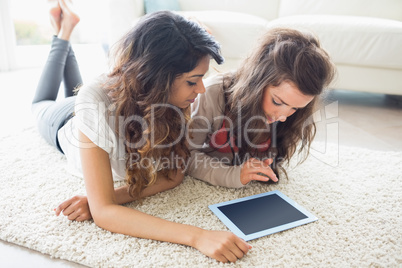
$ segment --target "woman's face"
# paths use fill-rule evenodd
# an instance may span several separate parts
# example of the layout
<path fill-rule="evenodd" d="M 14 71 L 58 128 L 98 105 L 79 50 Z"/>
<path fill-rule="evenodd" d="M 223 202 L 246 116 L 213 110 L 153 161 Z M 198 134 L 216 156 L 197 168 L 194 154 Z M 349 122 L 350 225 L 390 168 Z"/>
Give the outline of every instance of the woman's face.
<path fill-rule="evenodd" d="M 169 103 L 176 106 L 180 108 L 187 108 L 190 104 L 194 102 L 197 95 L 205 92 L 205 88 L 202 79 L 209 68 L 210 59 L 208 55 L 200 60 L 199 64 L 191 71 L 183 74 L 176 78 L 173 83 L 173 88 L 171 96 L 169 98 Z"/>
<path fill-rule="evenodd" d="M 304 95 L 296 86 L 293 82 L 289 81 L 284 81 L 278 86 L 268 86 L 264 89 L 262 105 L 262 108 L 267 118 L 267 123 L 270 124 L 274 122 L 279 121 L 284 122 L 287 118 L 297 111 L 297 109 L 303 108 L 309 104 L 313 100 L 314 96 Z"/>

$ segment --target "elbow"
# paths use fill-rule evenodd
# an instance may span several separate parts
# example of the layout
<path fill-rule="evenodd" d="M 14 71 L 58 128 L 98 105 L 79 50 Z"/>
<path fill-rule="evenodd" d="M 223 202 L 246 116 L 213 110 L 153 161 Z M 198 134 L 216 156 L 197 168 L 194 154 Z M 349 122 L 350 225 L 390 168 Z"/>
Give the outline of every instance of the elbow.
<path fill-rule="evenodd" d="M 101 228 L 110 231 L 112 231 L 110 227 L 111 225 L 110 219 L 113 219 L 113 215 L 112 217 L 109 212 L 110 212 L 109 206 L 101 206 L 103 207 L 98 207 L 91 211 L 92 213 L 92 217 L 96 225 Z"/>
<path fill-rule="evenodd" d="M 106 229 L 107 231 L 107 224 L 105 222 L 105 217 L 101 215 L 103 214 L 100 212 L 101 213 L 97 212 L 99 213 L 92 213 L 92 217 L 94 221 L 95 224 L 99 227 L 103 229 Z"/>
<path fill-rule="evenodd" d="M 185 175 L 183 171 L 179 170 L 178 171 L 177 169 L 176 174 L 173 178 L 170 179 L 170 189 L 172 189 L 178 186 L 183 182 L 184 178 Z"/>

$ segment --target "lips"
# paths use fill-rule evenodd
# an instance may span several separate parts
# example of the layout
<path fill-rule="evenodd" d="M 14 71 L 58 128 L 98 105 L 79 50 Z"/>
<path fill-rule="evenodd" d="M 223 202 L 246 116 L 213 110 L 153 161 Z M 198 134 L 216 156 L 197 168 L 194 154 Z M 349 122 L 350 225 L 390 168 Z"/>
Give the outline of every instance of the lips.
<path fill-rule="evenodd" d="M 267 119 L 268 123 L 269 124 L 270 124 L 276 121 L 274 120 L 268 115 L 266 115 L 266 116 L 268 120 Z"/>
<path fill-rule="evenodd" d="M 186 100 L 189 101 L 187 102 L 193 103 L 198 95 L 197 94 L 194 98 Z"/>

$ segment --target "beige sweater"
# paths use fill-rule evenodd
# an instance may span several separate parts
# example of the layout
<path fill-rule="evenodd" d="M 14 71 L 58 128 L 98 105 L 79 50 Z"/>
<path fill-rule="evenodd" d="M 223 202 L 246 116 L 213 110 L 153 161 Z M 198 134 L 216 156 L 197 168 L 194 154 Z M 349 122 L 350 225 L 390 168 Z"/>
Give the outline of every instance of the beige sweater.
<path fill-rule="evenodd" d="M 241 166 L 231 166 L 233 157 L 232 153 L 222 153 L 215 150 L 209 146 L 211 135 L 222 127 L 224 112 L 223 75 L 216 75 L 205 80 L 204 83 L 206 90 L 205 94 L 200 94 L 192 106 L 192 112 L 191 116 L 193 120 L 192 127 L 190 131 L 189 148 L 190 146 L 191 156 L 187 170 L 187 174 L 201 180 L 205 181 L 214 185 L 239 188 L 244 186 L 240 181 L 240 176 Z"/>

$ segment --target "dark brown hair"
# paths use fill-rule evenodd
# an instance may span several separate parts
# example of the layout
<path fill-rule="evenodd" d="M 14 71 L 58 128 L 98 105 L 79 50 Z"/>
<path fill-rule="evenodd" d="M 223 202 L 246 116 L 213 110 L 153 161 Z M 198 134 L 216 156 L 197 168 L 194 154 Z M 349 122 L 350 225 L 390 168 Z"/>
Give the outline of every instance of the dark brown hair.
<path fill-rule="evenodd" d="M 184 129 L 189 118 L 189 108 L 181 109 L 167 105 L 153 105 L 157 104 L 168 104 L 169 97 L 172 93 L 172 86 L 175 79 L 182 74 L 189 72 L 195 68 L 203 57 L 210 56 L 219 64 L 223 62 L 219 44 L 202 28 L 197 24 L 169 11 L 161 11 L 144 16 L 117 44 L 114 50 L 113 66 L 105 86 L 114 103 L 116 117 L 122 118 L 115 126 L 119 135 L 125 139 L 126 161 L 126 178 L 129 185 L 129 191 L 132 196 L 138 197 L 144 188 L 151 185 L 156 181 L 157 169 L 153 163 L 163 157 L 169 158 L 173 155 L 180 157 L 183 161 L 188 158 L 189 152 L 185 139 L 180 136 Z M 160 171 L 165 175 L 182 167 L 183 162 L 171 161 L 170 165 Z M 151 141 L 150 134 L 154 135 Z M 137 157 L 131 157 L 134 153 Z M 122 129 L 118 129 L 123 125 Z"/>

